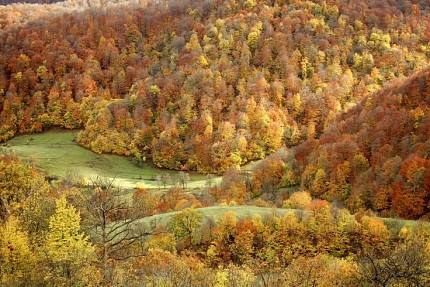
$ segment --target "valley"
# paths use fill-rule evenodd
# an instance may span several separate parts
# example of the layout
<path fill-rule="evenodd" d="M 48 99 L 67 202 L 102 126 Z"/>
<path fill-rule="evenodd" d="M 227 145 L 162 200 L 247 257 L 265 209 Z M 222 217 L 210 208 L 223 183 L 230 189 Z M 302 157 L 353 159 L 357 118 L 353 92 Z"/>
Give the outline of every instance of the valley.
<path fill-rule="evenodd" d="M 62 2 L 33 0 L 0 0 L 0 287 L 112 287 L 422 287 L 430 285 L 430 11 L 426 0 L 67 0 Z"/>

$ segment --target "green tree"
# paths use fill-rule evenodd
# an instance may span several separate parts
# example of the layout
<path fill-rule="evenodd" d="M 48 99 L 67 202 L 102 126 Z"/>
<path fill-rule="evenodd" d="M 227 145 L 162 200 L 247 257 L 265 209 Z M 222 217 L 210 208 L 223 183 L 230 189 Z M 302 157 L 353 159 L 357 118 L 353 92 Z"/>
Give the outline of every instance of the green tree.
<path fill-rule="evenodd" d="M 263 28 L 262 22 L 258 22 L 251 30 L 247 37 L 247 43 L 250 49 L 253 51 L 257 48 Z"/>
<path fill-rule="evenodd" d="M 175 235 L 176 239 L 187 239 L 189 242 L 189 246 L 193 243 L 197 242 L 197 233 L 202 223 L 203 219 L 203 215 L 199 212 L 193 209 L 188 208 L 182 211 L 175 215 L 171 220 L 168 225 L 169 230 Z"/>

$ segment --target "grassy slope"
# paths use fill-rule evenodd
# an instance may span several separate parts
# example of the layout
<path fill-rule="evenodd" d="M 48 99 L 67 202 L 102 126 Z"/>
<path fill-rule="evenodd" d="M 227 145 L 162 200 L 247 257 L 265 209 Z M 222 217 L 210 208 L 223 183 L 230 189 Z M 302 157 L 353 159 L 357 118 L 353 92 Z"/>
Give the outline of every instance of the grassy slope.
<path fill-rule="evenodd" d="M 283 216 L 289 213 L 295 213 L 302 212 L 307 213 L 310 211 L 305 211 L 293 209 L 259 207 L 253 206 L 244 205 L 240 206 L 214 206 L 196 209 L 197 211 L 201 212 L 206 220 L 212 220 L 216 222 L 221 218 L 221 216 L 227 212 L 232 211 L 240 218 L 252 218 L 256 216 L 267 217 L 275 215 L 278 216 Z M 173 216 L 179 212 L 168 212 L 170 213 L 159 214 L 141 219 L 137 224 L 143 226 L 148 226 L 154 223 L 158 225 L 166 226 L 172 216 Z M 413 227 L 417 225 L 419 221 L 395 219 L 393 218 L 379 218 L 383 220 L 386 225 L 392 228 L 400 230 L 401 227 L 406 226 Z"/>
<path fill-rule="evenodd" d="M 206 220 L 212 219 L 210 220 L 218 221 L 221 217 L 221 216 L 227 212 L 234 211 L 239 218 L 245 218 L 257 216 L 257 215 L 262 217 L 275 215 L 278 216 L 282 216 L 290 212 L 296 212 L 296 210 L 289 209 L 261 207 L 243 205 L 241 206 L 214 206 L 195 209 L 200 212 L 201 212 Z M 165 225 L 168 223 L 171 217 L 178 213 L 177 211 L 167 213 L 159 214 L 141 219 L 138 224 L 148 225 L 155 222 L 158 224 Z"/>
<path fill-rule="evenodd" d="M 159 169 L 148 164 L 142 167 L 138 167 L 125 157 L 113 155 L 100 155 L 92 152 L 76 144 L 73 140 L 76 132 L 70 131 L 49 131 L 44 133 L 35 135 L 25 135 L 16 137 L 8 142 L 9 149 L 14 151 L 20 157 L 26 160 L 31 160 L 41 169 L 52 175 L 62 177 L 66 175 L 68 171 L 76 173 L 86 178 L 101 176 L 109 178 L 116 178 L 116 183 L 125 188 L 141 187 L 148 188 L 154 188 L 159 187 L 154 179 L 157 174 L 164 173 L 169 173 L 173 179 L 179 172 Z M 188 188 L 198 188 L 206 185 L 206 176 L 197 174 L 190 174 L 190 181 L 187 185 Z M 220 181 L 220 178 L 215 178 L 214 182 Z"/>

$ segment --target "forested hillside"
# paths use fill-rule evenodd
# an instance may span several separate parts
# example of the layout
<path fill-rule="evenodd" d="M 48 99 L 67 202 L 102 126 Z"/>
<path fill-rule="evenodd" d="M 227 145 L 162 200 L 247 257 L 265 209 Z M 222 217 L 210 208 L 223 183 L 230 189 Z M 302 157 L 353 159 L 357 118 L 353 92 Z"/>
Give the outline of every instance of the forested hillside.
<path fill-rule="evenodd" d="M 43 5 L 19 4 L 0 6 L 0 286 L 253 287 L 358 287 L 430 287 L 430 66 L 430 12 L 427 0 L 240 0 L 70 1 Z"/>
<path fill-rule="evenodd" d="M 212 194 L 217 202 L 236 202 L 242 204 L 258 198 L 274 202 L 279 206 L 290 206 L 283 199 L 290 197 L 284 191 L 294 189 L 310 193 L 312 197 L 326 200 L 340 207 L 345 207 L 354 213 L 371 210 L 380 216 L 428 220 L 430 197 L 430 69 L 425 69 L 408 78 L 393 80 L 377 93 L 367 96 L 354 107 L 336 117 L 334 121 L 327 126 L 318 138 L 311 138 L 296 146 L 289 149 L 283 149 L 259 163 L 252 170 L 251 176 L 245 176 L 231 171 L 224 174 L 222 187 L 213 190 Z"/>
<path fill-rule="evenodd" d="M 152 3 L 147 7 L 98 10 L 49 18 L 35 25 L 21 26 L 1 34 L 0 61 L 0 138 L 4 141 L 20 133 L 38 132 L 53 126 L 85 129 L 77 139 L 81 144 L 99 153 L 114 153 L 133 157 L 140 161 L 151 161 L 161 167 L 219 173 L 272 153 L 284 145 L 293 146 L 307 139 L 317 138 L 339 113 L 354 105 L 364 97 L 380 89 L 383 84 L 391 79 L 409 75 L 427 64 L 429 55 L 428 36 L 428 17 L 424 6 L 406 1 L 393 2 L 377 1 L 246 1 L 191 1 Z"/>
<path fill-rule="evenodd" d="M 135 5 L 137 4 L 143 6 L 149 1 L 147 0 L 69 0 L 61 1 L 49 0 L 45 1 L 33 0 L 10 0 L 0 0 L 0 33 L 4 32 L 9 29 L 30 23 L 48 21 L 53 18 L 58 17 L 64 14 L 69 14 L 79 12 L 90 9 L 98 10 L 102 10 L 110 7 L 124 5 Z"/>
<path fill-rule="evenodd" d="M 338 118 L 335 123 L 328 127 L 318 140 L 310 140 L 295 149 L 293 164 L 301 178 L 301 185 L 303 189 L 311 191 L 314 196 L 332 201 L 344 202 L 353 212 L 362 209 L 372 209 L 386 216 L 399 216 L 405 218 L 429 217 L 430 185 L 430 71 L 426 70 L 404 81 L 400 80 L 396 81 L 379 93 L 369 96 L 358 105 Z"/>

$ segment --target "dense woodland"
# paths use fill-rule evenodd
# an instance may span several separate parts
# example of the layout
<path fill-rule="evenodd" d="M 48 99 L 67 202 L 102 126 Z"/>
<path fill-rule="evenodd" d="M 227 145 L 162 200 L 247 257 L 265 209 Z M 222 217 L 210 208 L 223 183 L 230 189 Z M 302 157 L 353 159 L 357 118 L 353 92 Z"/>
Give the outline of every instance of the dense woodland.
<path fill-rule="evenodd" d="M 36 22 L 41 22 L 66 14 L 78 13 L 89 9 L 102 11 L 108 7 L 112 7 L 117 6 L 117 9 L 123 8 L 124 5 L 138 5 L 141 7 L 145 6 L 149 0 L 83 0 L 47 1 L 27 0 L 29 1 L 14 1 L 10 4 L 2 5 L 2 0 L 0 0 L 0 33 L 7 31 L 9 29 L 18 27 L 25 24 L 33 25 Z"/>
<path fill-rule="evenodd" d="M 127 156 L 137 164 L 148 162 L 162 168 L 223 175 L 220 185 L 210 184 L 194 193 L 186 189 L 184 183 L 171 188 L 123 190 L 112 181 L 100 178 L 89 181 L 71 174 L 52 184 L 48 176 L 34 166 L 0 149 L 0 286 L 191 286 L 232 287 L 271 286 L 430 286 L 430 226 L 427 222 L 430 210 L 430 71 L 427 67 L 430 54 L 430 18 L 427 1 L 389 0 L 332 1 L 266 0 L 172 0 L 77 11 L 49 17 L 44 13 L 35 22 L 20 24 L 12 17 L 0 17 L 0 124 L 0 143 L 20 134 L 37 133 L 53 128 L 80 129 L 76 142 L 97 153 L 109 153 Z M 231 211 L 214 217 L 204 216 L 205 207 L 237 205 L 289 209 L 286 214 L 242 216 Z M 249 171 L 240 170 L 241 165 L 264 158 Z M 160 174 L 160 182 L 167 181 L 165 174 Z M 421 220 L 406 221 L 395 218 Z"/>
<path fill-rule="evenodd" d="M 385 216 L 399 216 L 405 218 L 428 218 L 429 213 L 430 187 L 430 72 L 427 70 L 404 82 L 396 82 L 381 92 L 367 98 L 347 113 L 339 117 L 335 124 L 331 125 L 318 140 L 310 140 L 296 149 L 293 162 L 297 165 L 297 170 L 301 175 L 301 184 L 303 189 L 310 190 L 314 196 L 332 201 L 343 201 L 351 210 L 372 209 Z"/>
<path fill-rule="evenodd" d="M 78 139 L 79 143 L 99 153 L 114 153 L 133 157 L 138 161 L 153 161 L 158 167 L 220 173 L 272 153 L 284 145 L 293 146 L 307 139 L 318 137 L 338 113 L 350 107 L 391 79 L 405 76 L 426 65 L 428 54 L 428 15 L 421 12 L 419 5 L 406 2 L 397 6 L 379 1 L 377 5 L 365 2 L 278 1 L 182 1 L 163 6 L 154 3 L 144 8 L 100 10 L 51 18 L 36 25 L 20 26 L 0 35 L 0 71 L 1 115 L 0 140 L 5 141 L 16 134 L 38 132 L 53 126 L 84 129 Z"/>
<path fill-rule="evenodd" d="M 429 111 L 430 99 L 430 71 L 427 69 L 406 80 L 396 80 L 378 93 L 368 96 L 353 108 L 337 117 L 335 122 L 329 125 L 318 139 L 309 139 L 296 147 L 273 154 L 255 167 L 251 175 L 230 171 L 224 175 L 221 187 L 213 189 L 212 193 L 219 202 L 233 202 L 243 203 L 256 198 L 267 200 L 282 206 L 284 200 L 288 195 L 284 191 L 293 188 L 309 192 L 313 197 L 327 200 L 341 207 L 346 207 L 353 213 L 365 210 L 372 210 L 381 216 L 428 220 L 430 199 L 430 115 Z"/>

